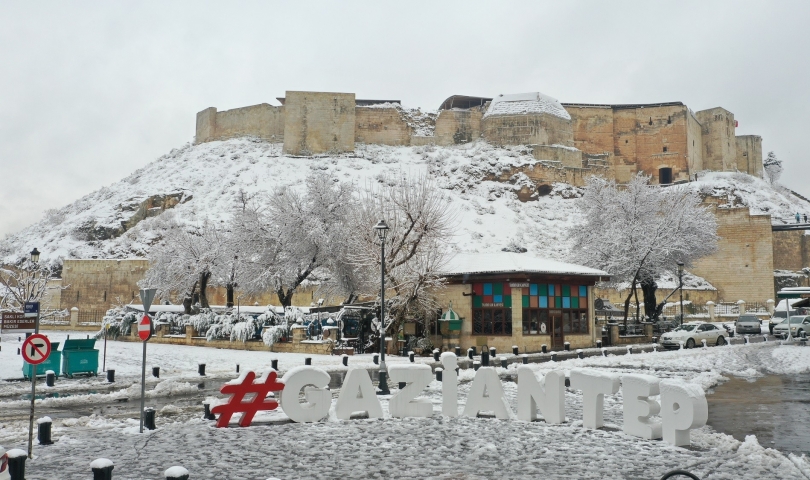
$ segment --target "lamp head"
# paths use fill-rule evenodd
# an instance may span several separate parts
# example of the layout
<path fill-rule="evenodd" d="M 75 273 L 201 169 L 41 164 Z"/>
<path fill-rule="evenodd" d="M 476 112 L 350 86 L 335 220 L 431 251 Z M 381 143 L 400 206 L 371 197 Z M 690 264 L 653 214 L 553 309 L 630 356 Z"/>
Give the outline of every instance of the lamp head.
<path fill-rule="evenodd" d="M 30 252 L 30 258 L 32 262 L 37 263 L 39 262 L 40 254 L 40 253 L 36 247 Z"/>
<path fill-rule="evenodd" d="M 678 270 L 678 274 L 681 275 L 683 274 L 684 268 L 684 263 L 682 262 L 677 262 Z"/>
<path fill-rule="evenodd" d="M 380 240 L 383 241 L 385 240 L 389 227 L 384 220 L 380 220 L 374 227 Z"/>

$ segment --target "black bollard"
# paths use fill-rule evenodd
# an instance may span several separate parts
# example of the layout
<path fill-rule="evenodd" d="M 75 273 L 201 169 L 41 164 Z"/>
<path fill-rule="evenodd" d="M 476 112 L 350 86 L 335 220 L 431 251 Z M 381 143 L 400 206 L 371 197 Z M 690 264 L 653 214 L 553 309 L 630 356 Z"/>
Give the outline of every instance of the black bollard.
<path fill-rule="evenodd" d="M 305 360 L 305 365 L 312 365 L 312 358 L 310 357 L 306 357 Z"/>
<path fill-rule="evenodd" d="M 271 362 L 271 368 L 274 370 L 278 371 L 278 359 L 272 359 Z"/>
<path fill-rule="evenodd" d="M 494 347 L 490 347 L 489 352 L 490 357 L 494 359 L 496 356 L 496 348 Z"/>
<path fill-rule="evenodd" d="M 43 417 L 37 421 L 37 435 L 38 441 L 40 445 L 49 445 L 53 444 L 51 437 L 51 432 L 52 422 L 49 417 Z"/>
<path fill-rule="evenodd" d="M 552 352 L 551 355 L 551 360 L 552 362 L 556 362 L 557 358 L 557 356 L 556 352 Z"/>
<path fill-rule="evenodd" d="M 90 465 L 91 469 L 93 473 L 93 480 L 112 480 L 112 471 L 114 468 L 113 462 L 107 459 L 101 459 L 94 460 Z"/>
<path fill-rule="evenodd" d="M 658 342 L 658 338 L 657 336 L 653 336 L 652 338 L 652 342 L 653 344 L 657 344 Z"/>
<path fill-rule="evenodd" d="M 548 348 L 546 344 L 542 344 L 541 347 L 541 352 L 545 354 L 546 353 L 548 352 Z"/>
<path fill-rule="evenodd" d="M 570 379 L 569 377 L 565 377 L 565 379 L 564 383 L 565 387 L 570 387 Z"/>
<path fill-rule="evenodd" d="M 405 388 L 406 386 L 406 382 L 398 382 L 398 388 L 401 390 Z"/>
<path fill-rule="evenodd" d="M 342 357 L 342 362 L 343 366 L 348 366 L 348 359 L 349 361 L 348 355 L 345 355 L 345 353 Z"/>
<path fill-rule="evenodd" d="M 508 363 L 506 358 L 505 357 L 501 357 L 501 366 L 502 368 L 506 368 L 508 367 Z"/>
<path fill-rule="evenodd" d="M 156 430 L 155 419 L 155 410 L 151 408 L 146 408 L 144 412 L 144 427 L 150 430 Z"/>
<path fill-rule="evenodd" d="M 596 348 L 600 348 L 601 350 L 602 346 L 602 342 L 601 340 L 597 340 L 596 344 Z"/>
<path fill-rule="evenodd" d="M 763 335 L 763 341 L 766 342 L 768 341 L 768 339 L 766 335 Z M 802 333 L 804 333 L 803 331 Z"/>
<path fill-rule="evenodd" d="M 27 453 L 21 450 L 15 449 L 7 452 L 8 458 L 8 471 L 11 480 L 25 480 L 25 462 L 27 457 Z"/>
<path fill-rule="evenodd" d="M 471 360 L 473 359 L 474 355 L 474 350 L 473 348 L 469 348 L 467 351 L 468 358 Z"/>
<path fill-rule="evenodd" d="M 21 352 L 20 348 L 17 348 L 17 355 L 20 355 L 21 353 Z"/>
<path fill-rule="evenodd" d="M 481 366 L 481 362 L 476 360 L 476 361 L 473 362 L 473 367 L 476 372 Z"/>
<path fill-rule="evenodd" d="M 21 342 L 22 340 L 20 336 L 18 336 L 18 342 Z M 68 337 L 69 339 L 69 334 Z"/>
<path fill-rule="evenodd" d="M 632 346 L 628 346 L 627 349 L 627 354 L 629 355 L 633 353 L 633 348 Z"/>
<path fill-rule="evenodd" d="M 240 373 L 240 365 L 238 364 L 236 364 L 236 372 L 237 374 Z"/>
<path fill-rule="evenodd" d="M 454 351 L 457 358 L 461 356 L 461 347 L 455 347 Z"/>
<path fill-rule="evenodd" d="M 519 348 L 518 346 L 514 346 L 512 347 L 513 355 L 517 356 L 519 353 Z"/>
<path fill-rule="evenodd" d="M 489 366 L 489 359 L 490 357 L 488 352 L 482 350 L 481 355 L 481 366 L 485 367 Z"/>
<path fill-rule="evenodd" d="M 49 387 L 53 387 L 55 383 L 55 373 L 52 371 L 48 371 L 46 374 L 46 385 Z"/>
<path fill-rule="evenodd" d="M 115 381 L 115 370 L 113 369 L 108 369 L 106 373 L 106 377 L 108 382 L 112 382 L 111 383 Z"/>
<path fill-rule="evenodd" d="M 206 375 L 205 370 L 206 365 L 204 364 L 198 364 L 198 372 L 200 376 L 204 376 Z"/>
<path fill-rule="evenodd" d="M 522 364 L 527 365 L 528 363 L 528 356 L 527 354 L 523 354 L 522 357 Z"/>
<path fill-rule="evenodd" d="M 379 363 L 379 354 L 374 354 L 373 357 L 373 363 L 376 365 L 380 364 Z"/>
<path fill-rule="evenodd" d="M 437 363 L 440 359 L 440 352 L 438 349 L 434 349 L 433 354 L 434 361 L 437 361 Z"/>
<path fill-rule="evenodd" d="M 412 363 L 416 362 L 415 361 L 415 354 L 413 351 L 409 351 L 408 353 L 409 361 Z"/>
<path fill-rule="evenodd" d="M 207 420 L 216 420 L 216 416 L 211 413 L 210 408 L 210 404 L 206 403 L 204 403 L 204 414 L 203 418 Z"/>
<path fill-rule="evenodd" d="M 152 369 L 152 373 L 153 377 L 158 378 L 159 378 L 160 374 L 160 367 L 153 367 Z M 238 367 L 237 369 L 237 374 L 238 372 Z"/>
<path fill-rule="evenodd" d="M 168 469 L 164 472 L 164 477 L 165 475 L 166 480 L 189 480 L 189 472 L 183 467 L 176 466 Z"/>
<path fill-rule="evenodd" d="M 577 355 L 579 359 L 584 359 L 584 352 L 582 350 L 578 349 L 577 351 Z"/>
<path fill-rule="evenodd" d="M 570 343 L 568 342 L 564 342 L 564 351 L 570 351 Z"/>
<path fill-rule="evenodd" d="M 437 381 L 441 382 L 443 377 L 443 369 L 441 368 L 436 368 L 435 372 L 436 378 Z"/>

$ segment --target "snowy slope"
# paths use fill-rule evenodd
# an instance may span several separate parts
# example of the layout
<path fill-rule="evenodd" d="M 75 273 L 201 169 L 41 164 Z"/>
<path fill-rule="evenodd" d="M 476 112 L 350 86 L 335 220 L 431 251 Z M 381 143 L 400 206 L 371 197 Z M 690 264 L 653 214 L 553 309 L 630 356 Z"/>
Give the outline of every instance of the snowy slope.
<path fill-rule="evenodd" d="M 531 254 L 564 261 L 569 250 L 567 232 L 582 222 L 574 198 L 579 196 L 579 190 L 565 184 L 555 184 L 551 194 L 526 202 L 519 201 L 516 192 L 532 183 L 523 173 L 513 175 L 508 182 L 488 181 L 512 167 L 539 164 L 525 147 L 498 148 L 481 141 L 452 147 L 359 145 L 353 154 L 307 158 L 283 156 L 280 146 L 250 137 L 194 145 L 188 144 L 172 151 L 116 183 L 92 193 L 58 210 L 48 211 L 42 220 L 0 242 L 0 257 L 5 263 L 24 258 L 34 246 L 42 252 L 42 260 L 57 261 L 62 258 L 115 258 L 144 257 L 169 220 L 199 223 L 204 221 L 225 222 L 239 205 L 240 189 L 250 195 L 268 192 L 279 186 L 301 186 L 306 176 L 315 171 L 324 172 L 337 179 L 354 182 L 360 187 L 391 174 L 416 175 L 428 172 L 448 195 L 448 206 L 455 212 L 458 222 L 457 234 L 452 240 L 459 252 L 498 252 L 505 248 L 526 248 Z M 774 214 L 776 224 L 800 211 L 810 213 L 810 204 L 759 179 L 738 173 L 706 173 L 699 174 L 700 181 L 688 183 L 688 188 L 720 198 L 722 206 L 748 206 L 753 213 Z M 123 230 L 122 223 L 131 222 L 139 206 L 151 197 L 173 195 L 180 203 L 158 215 L 141 221 L 118 236 L 108 238 L 102 233 Z"/>

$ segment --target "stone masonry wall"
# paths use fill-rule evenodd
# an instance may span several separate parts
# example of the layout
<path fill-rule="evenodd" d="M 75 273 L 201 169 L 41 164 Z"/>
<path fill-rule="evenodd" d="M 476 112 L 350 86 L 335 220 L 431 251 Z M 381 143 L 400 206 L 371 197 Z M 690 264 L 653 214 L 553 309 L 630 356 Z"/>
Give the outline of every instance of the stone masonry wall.
<path fill-rule="evenodd" d="M 702 126 L 703 150 L 703 165 L 705 169 L 715 171 L 728 171 L 736 160 L 735 118 L 732 113 L 720 107 L 696 112 L 696 115 Z"/>
<path fill-rule="evenodd" d="M 195 143 L 201 143 L 244 136 L 255 136 L 273 142 L 282 142 L 284 133 L 284 107 L 277 107 L 265 103 L 261 104 L 219 112 L 215 107 L 210 107 L 198 113 Z"/>
<path fill-rule="evenodd" d="M 475 107 L 464 110 L 442 110 L 437 117 L 435 129 L 436 144 L 445 146 L 450 145 L 467 143 L 473 141 L 481 136 L 481 122 L 483 114 L 481 107 Z"/>
<path fill-rule="evenodd" d="M 60 309 L 70 309 L 77 306 L 80 310 L 107 310 L 112 305 L 120 302 L 127 303 L 138 299 L 139 289 L 137 282 L 143 278 L 148 266 L 148 261 L 144 259 L 104 260 L 71 260 L 65 259 L 63 263 L 62 282 L 66 288 L 61 292 Z"/>
<path fill-rule="evenodd" d="M 285 104 L 284 153 L 294 155 L 305 155 L 350 152 L 354 150 L 356 117 L 355 116 L 355 94 L 349 93 L 308 92 L 287 91 Z"/>
<path fill-rule="evenodd" d="M 810 265 L 810 241 L 803 230 L 792 230 L 788 231 L 773 231 L 773 268 L 777 270 L 782 270 L 799 271 Z"/>
<path fill-rule="evenodd" d="M 748 207 L 728 209 L 715 208 L 714 212 L 718 226 L 718 251 L 711 256 L 698 260 L 690 271 L 699 276 L 703 277 L 718 289 L 718 300 L 727 302 L 741 300 L 751 303 L 756 302 L 763 303 L 768 299 L 774 299 L 773 279 L 774 259 L 774 249 L 770 218 L 768 215 L 750 215 Z"/>
<path fill-rule="evenodd" d="M 488 142 L 498 145 L 551 145 L 556 144 L 568 146 L 574 146 L 572 126 L 571 121 L 550 114 L 526 114 L 522 115 L 496 115 L 483 118 L 482 123 L 483 136 Z"/>
<path fill-rule="evenodd" d="M 735 168 L 738 170 L 760 178 L 763 178 L 763 168 L 762 145 L 761 147 L 762 137 L 755 135 L 747 135 L 743 136 L 736 136 L 736 163 Z"/>
<path fill-rule="evenodd" d="M 360 143 L 390 145 L 410 145 L 412 129 L 402 117 L 399 110 L 395 108 L 365 107 L 357 106 L 355 110 L 355 141 Z"/>

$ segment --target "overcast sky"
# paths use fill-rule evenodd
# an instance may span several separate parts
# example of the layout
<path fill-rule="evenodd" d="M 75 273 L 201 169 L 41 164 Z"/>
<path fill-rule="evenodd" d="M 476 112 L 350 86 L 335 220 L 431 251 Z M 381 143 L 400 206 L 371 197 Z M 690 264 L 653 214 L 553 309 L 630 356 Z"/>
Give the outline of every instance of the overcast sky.
<path fill-rule="evenodd" d="M 58 208 L 129 173 L 194 138 L 196 112 L 213 105 L 220 110 L 274 101 L 287 90 L 355 92 L 359 98 L 401 99 L 406 106 L 434 109 L 450 94 L 490 96 L 539 90 L 564 102 L 635 103 L 682 101 L 695 111 L 720 106 L 732 111 L 739 122 L 737 133 L 762 135 L 764 152 L 772 150 L 786 163 L 782 184 L 810 196 L 810 166 L 805 145 L 810 135 L 810 1 L 546 2 L 296 2 L 194 2 L 50 2 L 2 1 L 0 12 L 0 234 L 14 232 L 40 219 L 47 208 Z"/>

